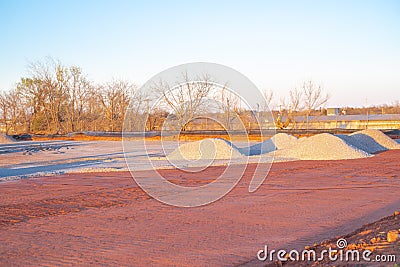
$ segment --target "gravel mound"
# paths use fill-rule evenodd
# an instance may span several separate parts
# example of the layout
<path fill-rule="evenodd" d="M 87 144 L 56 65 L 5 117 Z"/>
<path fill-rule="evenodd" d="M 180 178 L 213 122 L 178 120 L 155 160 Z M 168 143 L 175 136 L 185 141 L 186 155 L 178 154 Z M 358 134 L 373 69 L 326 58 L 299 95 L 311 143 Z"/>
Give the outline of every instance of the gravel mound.
<path fill-rule="evenodd" d="M 238 148 L 231 143 L 223 139 L 207 138 L 207 139 L 186 143 L 181 145 L 167 156 L 168 159 L 173 160 L 190 160 L 213 159 L 224 159 L 239 158 L 244 156 L 239 152 Z"/>
<path fill-rule="evenodd" d="M 283 133 L 277 134 L 265 141 L 249 147 L 242 148 L 238 148 L 231 143 L 223 139 L 207 139 L 183 144 L 178 148 L 167 156 L 169 159 L 176 160 L 224 159 L 239 158 L 246 156 L 262 155 L 271 156 L 268 153 L 275 151 L 275 157 L 290 160 L 335 160 L 364 158 L 372 156 L 371 153 L 392 149 L 400 149 L 400 144 L 390 138 L 383 133 L 377 130 L 364 130 L 348 135 L 334 135 L 326 133 L 316 135 L 306 138 L 299 139 L 293 136 Z"/>
<path fill-rule="evenodd" d="M 5 134 L 1 133 L 0 134 L 0 144 L 3 143 L 11 143 L 15 142 L 15 139 Z"/>
<path fill-rule="evenodd" d="M 387 149 L 374 141 L 374 140 L 369 137 L 363 135 L 355 136 L 348 135 L 342 134 L 337 134 L 339 135 L 335 135 L 344 141 L 348 144 L 359 149 L 367 152 L 368 153 L 375 153 L 379 151 L 383 151 Z"/>
<path fill-rule="evenodd" d="M 263 142 L 254 145 L 249 147 L 247 150 L 243 149 L 243 153 L 250 156 L 254 155 L 258 155 L 268 153 L 277 150 L 282 149 L 286 149 L 292 147 L 296 145 L 299 139 L 291 135 L 284 133 L 278 133 L 273 136 L 269 139 Z"/>
<path fill-rule="evenodd" d="M 306 160 L 331 160 L 350 159 L 363 158 L 371 156 L 370 154 L 358 148 L 348 144 L 347 142 L 340 138 L 331 134 L 324 133 L 305 138 L 301 138 L 295 146 L 289 148 L 276 151 L 275 156 L 279 157 L 295 159 Z"/>
<path fill-rule="evenodd" d="M 364 146 L 371 147 L 373 146 L 377 148 L 375 152 L 390 149 L 400 149 L 400 145 L 395 141 L 380 131 L 379 130 L 367 129 L 368 130 L 359 131 L 352 134 L 350 136 L 358 142 Z"/>

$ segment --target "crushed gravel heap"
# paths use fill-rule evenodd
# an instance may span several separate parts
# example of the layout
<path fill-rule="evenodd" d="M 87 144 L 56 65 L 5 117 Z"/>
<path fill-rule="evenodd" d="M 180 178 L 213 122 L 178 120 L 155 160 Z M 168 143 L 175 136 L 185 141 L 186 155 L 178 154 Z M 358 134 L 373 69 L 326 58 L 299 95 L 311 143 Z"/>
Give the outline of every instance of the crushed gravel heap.
<path fill-rule="evenodd" d="M 377 130 L 364 130 L 348 135 L 334 135 L 326 133 L 316 135 L 306 138 L 299 139 L 293 136 L 283 133 L 277 134 L 265 141 L 249 147 L 238 148 L 231 143 L 223 139 L 207 139 L 183 144 L 178 148 L 167 156 L 169 159 L 178 160 L 222 159 L 239 158 L 245 156 L 254 156 L 258 155 L 263 156 L 270 156 L 270 153 L 275 151 L 275 157 L 290 160 L 334 160 L 363 158 L 372 156 L 371 153 L 392 149 L 400 149 L 400 144 L 390 138 L 383 133 Z"/>
<path fill-rule="evenodd" d="M 213 159 L 224 159 L 239 158 L 244 156 L 239 152 L 238 148 L 231 143 L 223 139 L 215 138 L 207 138 L 207 139 L 186 143 L 181 145 L 167 156 L 168 159 L 173 160 L 190 160 Z"/>
<path fill-rule="evenodd" d="M 276 151 L 275 156 L 279 157 L 295 159 L 306 160 L 329 160 L 350 159 L 363 158 L 371 156 L 370 154 L 356 147 L 350 145 L 342 139 L 336 136 L 326 133 L 322 133 L 324 134 L 319 134 L 306 138 L 299 139 L 297 144 L 294 146 L 289 148 Z"/>
<path fill-rule="evenodd" d="M 355 139 L 359 141 L 358 142 L 363 144 L 367 146 L 375 145 L 377 144 L 386 149 L 382 149 L 384 150 L 389 149 L 400 149 L 400 145 L 395 141 L 380 131 L 378 130 L 368 129 L 362 131 L 356 132 L 350 135 L 350 136 Z"/>
<path fill-rule="evenodd" d="M 258 155 L 271 152 L 276 150 L 289 148 L 295 146 L 299 139 L 291 135 L 284 133 L 278 133 L 273 136 L 269 139 L 263 142 L 254 145 L 249 147 L 246 152 L 246 150 L 241 151 L 245 154 L 250 156 L 254 155 Z"/>
<path fill-rule="evenodd" d="M 362 130 L 364 131 L 359 131 L 349 135 L 335 135 L 340 138 L 350 145 L 365 151 L 369 153 L 375 153 L 381 151 L 385 151 L 389 149 L 400 149 L 400 145 L 395 141 L 390 138 L 383 133 L 377 130 Z"/>
<path fill-rule="evenodd" d="M 0 144 L 3 143 L 11 143 L 15 142 L 15 139 L 10 136 L 6 135 L 7 134 L 0 133 Z"/>
<path fill-rule="evenodd" d="M 335 135 L 340 138 L 346 142 L 348 144 L 352 146 L 367 152 L 368 153 L 375 153 L 379 151 L 382 151 L 387 150 L 386 148 L 373 141 L 374 142 L 372 142 L 363 136 L 354 136 L 341 134 Z"/>

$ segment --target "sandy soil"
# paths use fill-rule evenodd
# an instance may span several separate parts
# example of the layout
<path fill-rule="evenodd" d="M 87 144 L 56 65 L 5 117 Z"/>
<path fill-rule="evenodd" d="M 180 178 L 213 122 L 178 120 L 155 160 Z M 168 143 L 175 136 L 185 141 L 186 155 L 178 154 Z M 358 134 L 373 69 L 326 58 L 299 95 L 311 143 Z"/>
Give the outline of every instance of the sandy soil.
<path fill-rule="evenodd" d="M 254 266 L 266 264 L 257 261 L 256 253 L 266 245 L 272 248 L 299 249 L 307 245 L 353 231 L 366 223 L 374 221 L 399 209 L 400 205 L 399 191 L 400 187 L 400 150 L 391 150 L 371 158 L 339 161 L 303 161 L 274 163 L 268 179 L 255 193 L 248 193 L 248 185 L 255 165 L 250 165 L 237 187 L 221 200 L 206 206 L 195 208 L 178 208 L 165 205 L 147 196 L 134 182 L 127 172 L 69 174 L 51 177 L 28 179 L 0 183 L 0 265 L 18 265 L 65 266 L 69 265 L 140 266 L 238 266 Z M 162 170 L 174 182 L 189 185 L 201 184 L 212 180 L 224 167 L 211 167 L 202 173 L 193 173 L 188 177 L 186 173 L 174 170 Z"/>

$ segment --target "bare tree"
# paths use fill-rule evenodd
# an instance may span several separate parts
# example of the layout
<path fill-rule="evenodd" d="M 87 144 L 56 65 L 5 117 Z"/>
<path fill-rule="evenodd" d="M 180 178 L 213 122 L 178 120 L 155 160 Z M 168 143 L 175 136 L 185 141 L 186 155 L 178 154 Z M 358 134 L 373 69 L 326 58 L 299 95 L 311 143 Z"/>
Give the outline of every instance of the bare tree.
<path fill-rule="evenodd" d="M 272 90 L 270 90 L 264 89 L 262 92 L 264 99 L 263 98 L 262 109 L 265 113 L 266 112 L 270 110 L 271 110 L 271 105 L 274 94 Z"/>
<path fill-rule="evenodd" d="M 236 117 L 237 118 L 240 112 L 240 103 L 241 101 L 239 96 L 233 92 L 228 89 L 226 85 L 225 85 L 220 89 L 222 90 L 216 90 L 217 95 L 216 99 L 220 98 L 219 104 L 222 114 L 222 115 L 224 126 L 227 130 L 232 130 L 232 124 Z"/>
<path fill-rule="evenodd" d="M 287 127 L 292 124 L 292 128 L 295 129 L 297 128 L 296 116 L 297 116 L 299 111 L 302 107 L 302 101 L 303 96 L 302 91 L 301 91 L 296 88 L 289 91 L 289 98 L 287 99 L 284 97 L 280 98 L 279 112 L 275 124 L 277 127 L 282 129 Z M 284 121 L 283 119 L 284 115 L 286 117 Z"/>
<path fill-rule="evenodd" d="M 86 108 L 88 104 L 89 98 L 91 97 L 92 85 L 83 74 L 81 68 L 76 66 L 72 66 L 65 70 L 65 78 L 63 81 L 65 88 L 66 97 L 68 101 L 68 104 L 65 109 L 66 111 L 66 120 L 65 126 L 66 132 L 70 132 L 81 131 L 84 129 L 84 123 L 86 112 Z"/>
<path fill-rule="evenodd" d="M 18 94 L 15 90 L 12 90 L 8 95 L 9 115 L 10 123 L 14 133 L 18 133 L 19 129 L 22 125 L 24 116 L 23 112 L 24 112 L 23 108 L 21 104 L 21 99 Z"/>
<path fill-rule="evenodd" d="M 307 129 L 309 128 L 309 117 L 312 111 L 324 105 L 328 102 L 329 98 L 329 95 L 323 93 L 323 89 L 321 85 L 318 85 L 311 81 L 308 81 L 303 83 L 302 87 L 304 104 L 305 105 Z"/>
<path fill-rule="evenodd" d="M 9 126 L 10 128 L 9 119 L 9 105 L 8 94 L 5 92 L 1 92 L 0 95 L 0 107 L 1 117 L 1 121 L 4 126 L 5 132 L 7 135 L 9 132 Z"/>
<path fill-rule="evenodd" d="M 1 120 L 5 128 L 6 135 L 11 133 L 11 132 L 15 134 L 20 132 L 24 130 L 26 117 L 24 104 L 22 101 L 22 99 L 16 90 L 12 90 L 8 92 L 4 92 L 0 94 L 0 102 Z"/>
<path fill-rule="evenodd" d="M 65 110 L 68 103 L 68 98 L 66 98 L 66 90 L 65 81 L 68 77 L 67 71 L 60 63 L 53 60 L 49 60 L 45 62 L 31 63 L 29 69 L 31 73 L 31 77 L 27 78 L 22 78 L 20 82 L 17 86 L 18 93 L 26 99 L 26 103 L 30 104 L 33 110 L 32 130 L 39 131 L 50 133 L 60 133 L 62 130 L 62 124 L 65 119 Z"/>
<path fill-rule="evenodd" d="M 64 87 L 62 82 L 63 76 L 65 71 L 63 66 L 58 62 L 54 61 L 50 61 L 45 64 L 39 63 L 31 67 L 32 70 L 36 79 L 40 80 L 40 84 L 45 93 L 43 101 L 46 118 L 48 122 L 47 128 L 47 132 L 54 133 L 61 133 L 61 123 L 63 120 L 63 112 L 62 108 L 65 107 L 66 101 L 64 93 L 66 88 Z"/>
<path fill-rule="evenodd" d="M 298 128 L 297 127 L 296 117 L 298 113 L 298 112 L 302 107 L 301 108 L 302 103 L 301 103 L 303 95 L 301 90 L 300 92 L 297 88 L 294 89 L 290 90 L 289 95 L 289 97 L 288 116 L 292 123 L 294 129 Z"/>
<path fill-rule="evenodd" d="M 122 129 L 123 121 L 125 113 L 129 104 L 130 98 L 134 91 L 136 87 L 132 84 L 125 81 L 115 81 L 106 84 L 102 87 L 101 100 L 104 110 L 105 116 L 107 120 L 108 130 L 113 131 L 121 131 Z"/>
<path fill-rule="evenodd" d="M 205 100 L 210 93 L 214 85 L 208 75 L 204 75 L 203 77 L 196 77 L 195 81 L 193 81 L 189 78 L 187 73 L 183 74 L 184 81 L 183 83 L 172 86 L 165 82 L 161 81 L 153 86 L 153 90 L 157 97 L 161 97 L 162 101 L 166 107 L 170 109 L 176 118 L 176 130 L 186 131 L 188 125 L 197 115 L 203 111 L 206 105 L 206 101 Z"/>
<path fill-rule="evenodd" d="M 151 123 L 152 119 L 159 117 L 157 116 L 150 116 L 150 103 L 151 99 L 149 95 L 145 92 L 139 89 L 136 89 L 131 92 L 130 99 L 129 109 L 127 111 L 125 115 L 124 126 L 124 131 L 137 131 L 150 130 L 154 128 Z"/>
<path fill-rule="evenodd" d="M 17 85 L 17 90 L 19 94 L 26 104 L 30 119 L 28 127 L 29 130 L 34 132 L 47 130 L 48 126 L 48 121 L 45 110 L 45 100 L 46 94 L 44 89 L 41 85 L 41 81 L 37 79 L 31 78 L 21 78 L 20 82 Z"/>
<path fill-rule="evenodd" d="M 165 111 L 161 109 L 154 109 L 145 117 L 147 117 L 145 129 L 146 129 L 146 131 L 160 130 L 162 127 L 162 126 L 169 114 Z"/>

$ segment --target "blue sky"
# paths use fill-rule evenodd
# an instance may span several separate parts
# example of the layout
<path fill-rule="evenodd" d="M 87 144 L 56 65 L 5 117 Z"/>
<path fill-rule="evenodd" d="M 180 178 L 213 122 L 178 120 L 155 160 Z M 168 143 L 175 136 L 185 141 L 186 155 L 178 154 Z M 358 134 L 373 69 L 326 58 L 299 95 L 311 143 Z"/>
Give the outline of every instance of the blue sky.
<path fill-rule="evenodd" d="M 322 83 L 331 96 L 329 106 L 359 106 L 392 102 L 400 99 L 400 1 L 157 1 L 1 1 L 0 2 L 0 90 L 11 89 L 21 76 L 26 76 L 28 61 L 44 60 L 48 56 L 58 59 L 64 64 L 81 66 L 91 79 L 98 82 L 121 78 L 142 84 L 154 75 L 170 67 L 184 63 L 202 61 L 219 63 L 234 68 L 250 78 L 260 88 L 273 90 L 277 98 L 286 96 L 290 89 L 309 79 Z"/>

